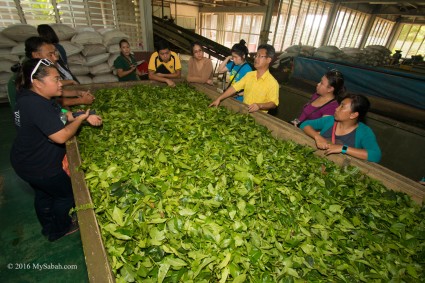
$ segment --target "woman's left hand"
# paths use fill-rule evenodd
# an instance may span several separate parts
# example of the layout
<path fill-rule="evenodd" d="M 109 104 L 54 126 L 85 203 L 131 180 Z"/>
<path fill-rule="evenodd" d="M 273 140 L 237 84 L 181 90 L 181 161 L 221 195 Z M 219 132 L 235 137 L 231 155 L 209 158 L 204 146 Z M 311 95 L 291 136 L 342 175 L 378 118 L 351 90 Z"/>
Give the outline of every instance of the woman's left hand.
<path fill-rule="evenodd" d="M 317 148 L 322 150 L 326 150 L 329 149 L 329 145 L 327 140 L 320 135 L 319 133 L 315 132 L 314 131 L 315 136 L 314 138 L 316 145 Z"/>
<path fill-rule="evenodd" d="M 251 113 L 255 112 L 259 110 L 260 110 L 260 106 L 256 103 L 254 103 L 249 105 L 248 106 L 248 112 Z"/>
<path fill-rule="evenodd" d="M 341 153 L 342 149 L 342 145 L 332 144 L 328 144 L 328 148 L 325 151 L 325 155 Z"/>
<path fill-rule="evenodd" d="M 82 99 L 82 104 L 90 105 L 91 104 L 94 102 L 95 98 L 91 93 L 90 90 L 86 90 L 88 91 L 81 91 L 80 90 L 79 95 Z"/>
<path fill-rule="evenodd" d="M 93 126 L 98 126 L 102 125 L 102 118 L 100 116 L 96 115 L 91 115 L 86 119 L 89 124 Z"/>

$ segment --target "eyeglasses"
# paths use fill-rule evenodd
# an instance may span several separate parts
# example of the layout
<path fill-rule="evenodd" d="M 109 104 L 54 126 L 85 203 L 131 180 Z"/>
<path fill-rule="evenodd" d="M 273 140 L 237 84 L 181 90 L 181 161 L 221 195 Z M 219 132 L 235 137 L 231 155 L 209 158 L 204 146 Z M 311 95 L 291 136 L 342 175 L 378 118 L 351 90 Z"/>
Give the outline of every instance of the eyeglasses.
<path fill-rule="evenodd" d="M 33 83 L 33 77 L 37 71 L 41 64 L 43 64 L 45 66 L 49 66 L 54 65 L 54 63 L 47 59 L 40 59 L 38 63 L 36 65 L 31 74 L 30 80 L 31 78 L 31 83 Z"/>
<path fill-rule="evenodd" d="M 255 56 L 254 54 L 254 58 L 266 58 L 269 56 L 265 55 L 260 55 L 256 54 Z"/>

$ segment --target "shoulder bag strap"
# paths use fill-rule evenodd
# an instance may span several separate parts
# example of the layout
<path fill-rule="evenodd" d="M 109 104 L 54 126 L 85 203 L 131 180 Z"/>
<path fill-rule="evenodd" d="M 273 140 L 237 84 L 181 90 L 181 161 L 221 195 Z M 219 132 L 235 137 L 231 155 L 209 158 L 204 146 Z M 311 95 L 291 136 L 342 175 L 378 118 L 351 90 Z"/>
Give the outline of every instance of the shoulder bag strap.
<path fill-rule="evenodd" d="M 243 67 L 246 63 L 246 61 L 244 64 L 240 66 L 240 67 L 237 71 L 235 75 L 234 75 L 232 79 L 229 83 L 226 89 L 228 89 L 232 84 L 232 83 L 239 72 Z M 233 63 L 232 67 L 230 71 L 232 71 L 235 64 Z"/>
<path fill-rule="evenodd" d="M 337 122 L 335 121 L 332 128 L 332 134 L 331 139 L 332 137 L 332 144 L 335 144 L 336 136 L 335 131 L 336 133 L 336 130 Z"/>
<path fill-rule="evenodd" d="M 232 71 L 235 65 L 234 61 L 233 63 L 232 61 L 232 65 L 230 70 L 228 71 L 231 72 Z"/>
<path fill-rule="evenodd" d="M 313 114 L 321 109 L 325 106 L 329 104 L 330 103 L 335 100 L 335 98 L 331 100 L 321 106 L 317 108 L 306 116 L 306 117 L 303 121 L 299 121 L 302 122 L 308 120 L 307 118 L 311 116 Z M 317 99 L 319 98 L 317 98 L 310 103 L 310 104 L 316 100 Z"/>
<path fill-rule="evenodd" d="M 121 52 L 120 54 L 124 60 L 125 61 L 130 65 L 131 65 L 131 61 Z"/>

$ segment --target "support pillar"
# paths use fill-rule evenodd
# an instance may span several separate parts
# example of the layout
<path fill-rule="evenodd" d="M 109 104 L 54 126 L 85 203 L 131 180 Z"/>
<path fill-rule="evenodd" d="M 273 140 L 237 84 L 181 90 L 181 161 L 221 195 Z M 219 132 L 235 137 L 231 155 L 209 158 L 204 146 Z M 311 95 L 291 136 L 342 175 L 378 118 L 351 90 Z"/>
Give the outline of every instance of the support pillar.
<path fill-rule="evenodd" d="M 152 5 L 151 0 L 139 0 L 141 24 L 141 29 L 143 45 L 143 51 L 153 52 L 154 50 L 154 38 L 153 34 L 152 13 Z"/>
<path fill-rule="evenodd" d="M 267 11 L 265 17 L 263 21 L 262 31 L 260 33 L 260 44 L 266 44 L 270 40 L 269 37 L 271 22 L 272 17 L 273 13 L 274 4 L 274 0 L 268 0 Z"/>

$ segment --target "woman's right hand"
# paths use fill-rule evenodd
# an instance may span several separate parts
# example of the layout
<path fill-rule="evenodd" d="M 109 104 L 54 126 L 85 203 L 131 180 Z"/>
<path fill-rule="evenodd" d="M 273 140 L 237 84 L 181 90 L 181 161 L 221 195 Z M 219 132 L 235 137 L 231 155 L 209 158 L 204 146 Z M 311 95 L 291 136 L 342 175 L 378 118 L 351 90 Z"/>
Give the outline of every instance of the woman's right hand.
<path fill-rule="evenodd" d="M 320 149 L 325 150 L 329 148 L 329 146 L 328 142 L 325 138 L 318 134 L 314 138 L 317 148 Z"/>
<path fill-rule="evenodd" d="M 300 120 L 297 118 L 296 118 L 293 120 L 289 122 L 294 125 L 296 127 L 298 127 L 300 124 Z"/>
<path fill-rule="evenodd" d="M 80 119 L 78 120 L 82 121 L 86 120 L 89 116 L 90 109 L 87 109 L 85 113 L 82 114 L 75 118 L 75 120 Z"/>
<path fill-rule="evenodd" d="M 219 106 L 221 101 L 219 101 L 221 100 L 217 98 L 217 99 L 210 104 L 209 107 L 218 107 Z"/>
<path fill-rule="evenodd" d="M 88 91 L 81 91 L 80 90 L 79 95 L 81 98 L 82 99 L 81 104 L 89 105 L 93 103 L 95 99 L 95 97 L 91 94 L 90 90 L 86 90 Z"/>
<path fill-rule="evenodd" d="M 170 79 L 166 79 L 165 81 L 169 87 L 175 87 L 176 86 L 174 81 Z"/>
<path fill-rule="evenodd" d="M 232 56 L 227 56 L 220 64 L 217 71 L 219 72 L 217 73 L 223 73 L 228 71 L 227 67 L 226 66 L 228 62 L 232 59 Z"/>
<path fill-rule="evenodd" d="M 86 118 L 88 119 L 86 119 L 89 124 L 93 126 L 101 126 L 102 124 L 102 118 L 100 116 L 96 115 L 91 115 Z"/>

